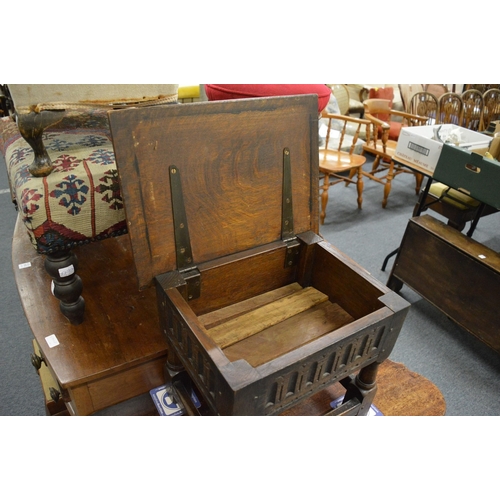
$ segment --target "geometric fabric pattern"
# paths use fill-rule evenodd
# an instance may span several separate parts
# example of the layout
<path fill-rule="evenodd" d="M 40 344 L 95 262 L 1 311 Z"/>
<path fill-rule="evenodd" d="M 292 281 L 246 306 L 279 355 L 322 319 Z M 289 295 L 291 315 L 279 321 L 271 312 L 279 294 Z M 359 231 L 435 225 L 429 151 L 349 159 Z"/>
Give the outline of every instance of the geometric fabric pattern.
<path fill-rule="evenodd" d="M 43 142 L 55 169 L 46 177 L 33 177 L 28 170 L 34 158 L 33 150 L 22 137 L 15 122 L 9 117 L 0 119 L 0 147 L 6 162 L 13 200 L 16 204 L 32 243 L 39 254 L 46 254 L 88 243 L 108 237 L 121 235 L 127 232 L 123 202 L 120 191 L 113 147 L 111 140 L 107 115 L 105 111 L 98 110 L 66 116 L 57 124 L 46 129 L 43 134 Z"/>

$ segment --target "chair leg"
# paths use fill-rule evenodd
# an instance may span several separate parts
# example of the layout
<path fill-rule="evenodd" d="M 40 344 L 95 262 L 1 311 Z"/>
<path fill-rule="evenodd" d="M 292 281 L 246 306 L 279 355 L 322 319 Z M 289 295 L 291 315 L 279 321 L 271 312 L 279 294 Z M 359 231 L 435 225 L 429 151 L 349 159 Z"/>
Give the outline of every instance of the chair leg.
<path fill-rule="evenodd" d="M 77 325 L 82 323 L 84 318 L 85 302 L 81 294 L 83 289 L 83 285 L 80 277 L 76 274 L 77 266 L 77 257 L 69 250 L 48 254 L 45 260 L 45 268 L 47 272 L 53 279 L 53 293 L 56 298 L 60 300 L 60 309 L 63 315 L 68 318 L 71 324 Z"/>
<path fill-rule="evenodd" d="M 372 167 L 372 168 L 371 172 L 373 173 L 377 170 L 381 160 L 381 158 L 378 154 L 373 162 Z"/>
<path fill-rule="evenodd" d="M 415 173 L 416 188 L 416 194 L 419 195 L 420 193 L 423 180 L 423 174 L 417 173 Z"/>
<path fill-rule="evenodd" d="M 346 180 L 345 183 L 345 187 L 348 187 L 350 183 L 350 182 L 353 178 L 358 172 L 358 170 L 357 168 L 353 168 L 349 170 L 348 179 L 350 180 Z"/>
<path fill-rule="evenodd" d="M 364 186 L 363 177 L 363 171 L 361 166 L 357 170 L 357 180 L 356 184 L 357 188 L 357 198 L 358 208 L 361 209 L 362 207 L 363 197 L 362 195 Z"/>
<path fill-rule="evenodd" d="M 329 179 L 329 174 L 325 173 L 324 176 L 323 187 L 322 185 L 321 201 L 320 224 L 323 226 L 326 215 L 326 209 L 328 201 L 328 191 L 330 186 Z"/>
<path fill-rule="evenodd" d="M 385 208 L 387 204 L 389 195 L 392 188 L 392 180 L 394 177 L 394 164 L 392 160 L 391 159 L 385 184 L 384 187 L 384 194 L 382 203 L 382 207 Z"/>

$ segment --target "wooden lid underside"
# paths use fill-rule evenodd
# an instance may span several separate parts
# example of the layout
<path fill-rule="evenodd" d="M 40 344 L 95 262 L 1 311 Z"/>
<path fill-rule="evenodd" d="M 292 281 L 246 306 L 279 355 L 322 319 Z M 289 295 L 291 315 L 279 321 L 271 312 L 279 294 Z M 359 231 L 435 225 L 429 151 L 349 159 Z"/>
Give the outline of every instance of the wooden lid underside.
<path fill-rule="evenodd" d="M 290 148 L 294 225 L 295 234 L 311 230 L 318 233 L 318 152 L 317 95 L 297 96 L 172 105 L 112 111 L 109 116 L 118 170 L 140 288 L 149 285 L 155 276 L 177 268 L 169 174 L 169 168 L 174 165 L 180 176 L 194 265 L 219 257 L 249 249 L 281 239 L 283 164 L 283 148 Z"/>

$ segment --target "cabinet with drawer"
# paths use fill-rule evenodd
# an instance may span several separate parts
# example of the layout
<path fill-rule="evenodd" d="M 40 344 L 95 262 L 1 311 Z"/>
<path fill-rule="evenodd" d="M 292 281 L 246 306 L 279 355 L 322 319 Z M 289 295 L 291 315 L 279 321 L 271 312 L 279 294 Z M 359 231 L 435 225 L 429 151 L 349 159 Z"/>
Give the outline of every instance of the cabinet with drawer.
<path fill-rule="evenodd" d="M 32 361 L 40 375 L 48 415 L 91 415 L 139 398 L 142 407 L 129 407 L 127 411 L 141 414 L 153 406 L 148 391 L 164 383 L 164 365 L 167 358 L 167 344 L 160 330 L 154 288 L 139 291 L 133 269 L 129 241 L 126 235 L 92 244 L 75 250 L 79 261 L 79 273 L 85 283 L 86 319 L 81 325 L 73 325 L 60 314 L 58 300 L 46 292 L 50 289 L 50 279 L 44 269 L 43 258 L 33 250 L 18 220 L 13 239 L 13 260 L 15 277 L 23 307 L 34 337 Z"/>

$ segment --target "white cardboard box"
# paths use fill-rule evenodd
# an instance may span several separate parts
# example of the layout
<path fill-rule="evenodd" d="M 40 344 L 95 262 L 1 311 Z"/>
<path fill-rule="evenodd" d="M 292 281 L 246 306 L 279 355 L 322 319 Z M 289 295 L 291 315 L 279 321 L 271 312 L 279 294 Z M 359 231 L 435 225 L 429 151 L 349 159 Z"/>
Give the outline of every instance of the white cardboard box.
<path fill-rule="evenodd" d="M 441 127 L 439 131 L 441 137 L 445 138 L 453 131 L 459 130 L 460 136 L 460 142 L 457 146 L 469 149 L 474 148 L 486 147 L 492 138 L 482 134 L 465 128 L 450 124 L 444 124 L 442 125 L 432 125 L 426 126 L 404 127 L 401 130 L 396 149 L 396 156 L 403 160 L 407 160 L 416 165 L 433 172 L 435 168 L 441 152 L 443 143 L 433 138 L 435 129 Z"/>

